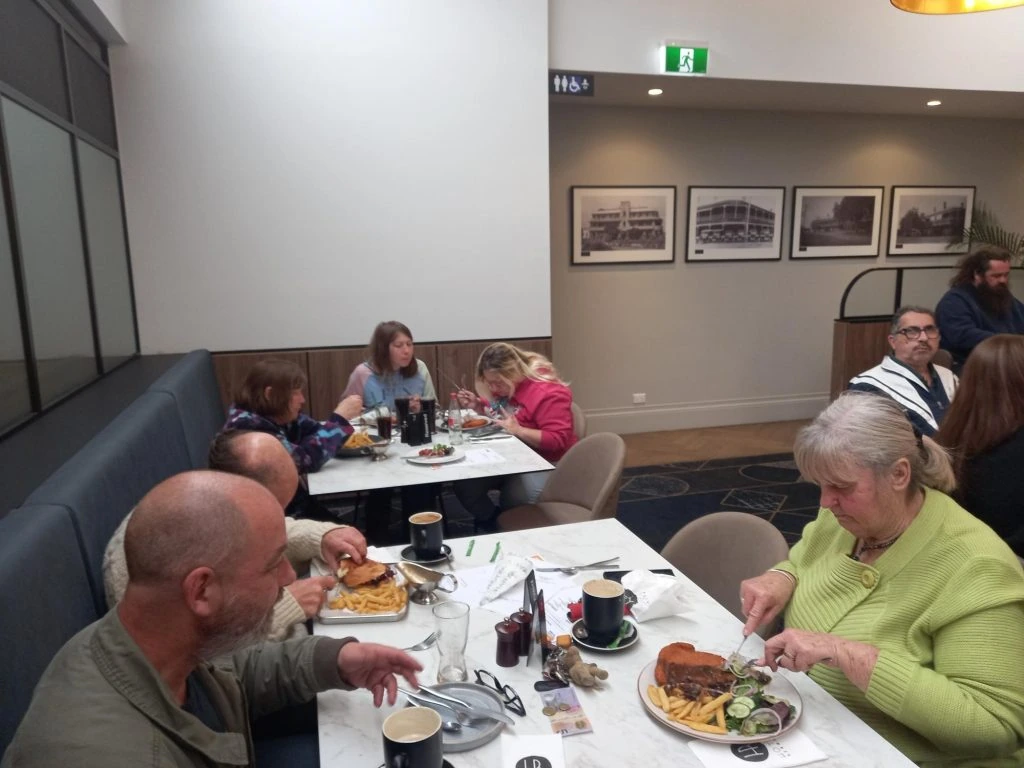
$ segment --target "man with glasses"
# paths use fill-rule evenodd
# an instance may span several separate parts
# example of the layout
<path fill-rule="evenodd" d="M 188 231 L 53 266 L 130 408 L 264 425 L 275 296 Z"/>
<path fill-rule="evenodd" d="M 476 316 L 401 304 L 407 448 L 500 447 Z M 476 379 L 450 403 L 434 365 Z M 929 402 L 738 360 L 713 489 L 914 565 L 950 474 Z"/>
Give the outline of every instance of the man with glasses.
<path fill-rule="evenodd" d="M 950 352 L 954 361 L 953 369 L 958 371 L 975 346 L 991 336 L 1002 333 L 1024 334 L 1024 303 L 1014 297 L 1010 290 L 1011 255 L 1003 249 L 992 247 L 982 247 L 962 259 L 946 293 L 936 306 L 936 317 L 942 332 L 942 347 Z"/>
<path fill-rule="evenodd" d="M 850 382 L 850 389 L 876 393 L 889 397 L 903 407 L 909 420 L 921 434 L 931 436 L 936 432 L 957 387 L 957 377 L 947 368 L 931 363 L 939 348 L 940 334 L 933 315 L 927 308 L 907 306 L 899 309 L 893 318 L 888 341 L 892 351 L 879 365 L 856 376 Z"/>

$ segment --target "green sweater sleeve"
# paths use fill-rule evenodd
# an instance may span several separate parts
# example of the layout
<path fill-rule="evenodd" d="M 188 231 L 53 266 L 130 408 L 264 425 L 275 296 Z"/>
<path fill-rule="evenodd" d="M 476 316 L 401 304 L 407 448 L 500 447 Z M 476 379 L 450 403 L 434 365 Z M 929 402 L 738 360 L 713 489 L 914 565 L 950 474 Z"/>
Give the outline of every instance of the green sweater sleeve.
<path fill-rule="evenodd" d="M 1024 656 L 1024 609 L 1018 601 L 970 612 L 938 629 L 933 638 L 934 668 L 925 667 L 908 655 L 889 650 L 880 651 L 866 694 L 869 702 L 923 736 L 941 750 L 950 754 L 1004 754 L 1024 739 L 1024 671 L 1020 661 Z M 959 596 L 961 601 L 971 600 L 970 596 Z"/>

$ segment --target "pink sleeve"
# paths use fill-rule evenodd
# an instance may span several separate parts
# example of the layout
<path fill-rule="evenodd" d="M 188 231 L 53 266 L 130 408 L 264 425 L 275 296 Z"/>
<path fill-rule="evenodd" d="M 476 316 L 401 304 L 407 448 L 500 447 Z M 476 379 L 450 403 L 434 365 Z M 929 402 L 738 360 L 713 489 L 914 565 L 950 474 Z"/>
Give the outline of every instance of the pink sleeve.
<path fill-rule="evenodd" d="M 571 408 L 572 396 L 570 391 L 566 386 L 558 385 L 545 392 L 535 408 L 534 417 L 537 427 L 541 432 L 540 450 L 545 454 L 560 456 L 576 441 Z"/>
<path fill-rule="evenodd" d="M 372 373 L 371 369 L 365 364 L 361 363 L 353 369 L 347 384 L 346 388 L 342 394 L 340 400 L 355 394 L 363 397 L 365 384 L 367 380 Z"/>

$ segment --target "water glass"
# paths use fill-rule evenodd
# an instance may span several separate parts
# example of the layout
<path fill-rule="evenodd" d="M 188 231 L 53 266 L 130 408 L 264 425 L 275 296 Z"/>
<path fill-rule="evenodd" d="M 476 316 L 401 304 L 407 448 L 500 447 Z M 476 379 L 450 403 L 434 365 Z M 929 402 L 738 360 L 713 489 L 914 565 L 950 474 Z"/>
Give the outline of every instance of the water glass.
<path fill-rule="evenodd" d="M 465 656 L 465 651 L 468 639 L 469 617 L 469 604 L 457 601 L 446 601 L 433 607 L 437 636 L 436 646 L 440 655 L 437 680 L 440 683 L 447 682 L 462 682 L 468 678 Z"/>

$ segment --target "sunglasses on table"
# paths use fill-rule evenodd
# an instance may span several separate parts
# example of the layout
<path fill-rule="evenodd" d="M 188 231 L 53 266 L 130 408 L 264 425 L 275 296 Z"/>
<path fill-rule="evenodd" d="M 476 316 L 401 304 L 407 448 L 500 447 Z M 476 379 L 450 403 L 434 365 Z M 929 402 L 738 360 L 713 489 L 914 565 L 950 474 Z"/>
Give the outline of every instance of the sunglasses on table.
<path fill-rule="evenodd" d="M 511 686 L 501 684 L 493 674 L 486 670 L 479 669 L 474 671 L 476 679 L 476 683 L 496 691 L 503 697 L 505 707 L 519 716 L 526 716 L 525 707 L 519 695 Z"/>

